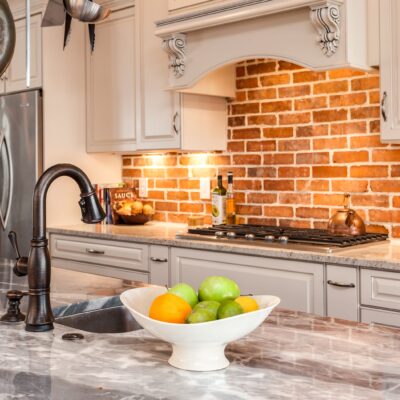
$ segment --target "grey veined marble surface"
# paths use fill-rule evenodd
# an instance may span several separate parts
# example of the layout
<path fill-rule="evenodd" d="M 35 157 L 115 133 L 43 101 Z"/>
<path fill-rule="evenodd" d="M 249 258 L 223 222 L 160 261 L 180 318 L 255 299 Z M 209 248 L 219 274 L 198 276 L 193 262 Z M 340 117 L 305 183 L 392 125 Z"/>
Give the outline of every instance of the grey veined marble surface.
<path fill-rule="evenodd" d="M 123 334 L 102 334 L 84 333 L 85 339 L 79 342 L 66 342 L 61 339 L 62 334 L 75 330 L 56 324 L 55 331 L 44 333 L 27 333 L 22 325 L 0 325 L 0 400 L 16 399 L 89 400 L 95 399 L 120 400 L 151 400 L 155 399 L 184 400 L 190 399 L 221 400 L 263 399 L 330 400 L 352 399 L 357 400 L 396 400 L 400 398 L 400 330 L 337 320 L 300 313 L 276 310 L 263 325 L 247 337 L 228 345 L 226 354 L 232 363 L 226 370 L 202 373 L 182 371 L 169 366 L 170 346 L 142 330 Z M 55 270 L 53 298 L 59 312 L 68 313 L 75 307 L 82 309 L 104 307 L 118 300 L 98 298 L 105 295 L 113 295 L 136 284 L 69 271 Z M 0 287 L 2 291 L 16 285 L 24 288 L 24 281 L 6 282 Z M 81 306 L 65 307 L 75 297 Z"/>

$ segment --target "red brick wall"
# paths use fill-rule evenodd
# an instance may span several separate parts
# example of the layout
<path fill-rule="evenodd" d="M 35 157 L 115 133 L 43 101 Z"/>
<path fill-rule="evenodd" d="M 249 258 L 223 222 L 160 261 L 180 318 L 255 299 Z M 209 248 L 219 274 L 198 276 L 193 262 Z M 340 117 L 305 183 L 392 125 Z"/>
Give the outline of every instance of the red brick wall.
<path fill-rule="evenodd" d="M 149 177 L 149 200 L 153 201 L 157 211 L 156 219 L 164 221 L 184 222 L 190 213 L 210 213 L 210 201 L 199 201 L 199 177 L 211 177 L 214 186 L 216 174 L 233 170 L 237 200 L 237 212 L 241 222 L 324 228 L 328 219 L 342 202 L 344 192 L 352 193 L 351 204 L 365 220 L 370 230 L 389 231 L 393 236 L 400 237 L 400 146 L 381 144 L 379 133 L 379 74 L 348 70 L 314 72 L 283 61 L 253 60 L 237 65 L 237 96 L 229 105 L 228 151 L 224 153 L 123 156 L 123 179 L 137 187 L 137 177 Z"/>

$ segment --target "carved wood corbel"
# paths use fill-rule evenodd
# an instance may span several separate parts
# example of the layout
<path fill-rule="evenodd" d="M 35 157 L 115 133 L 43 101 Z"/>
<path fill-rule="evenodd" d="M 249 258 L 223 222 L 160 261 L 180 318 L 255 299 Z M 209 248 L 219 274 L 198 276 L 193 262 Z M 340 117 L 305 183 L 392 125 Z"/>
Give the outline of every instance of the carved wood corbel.
<path fill-rule="evenodd" d="M 318 41 L 324 54 L 329 57 L 335 53 L 339 45 L 340 37 L 340 8 L 335 2 L 329 1 L 324 1 L 322 4 L 311 6 L 311 20 L 318 32 Z"/>
<path fill-rule="evenodd" d="M 163 44 L 164 50 L 168 53 L 170 62 L 168 67 L 173 70 L 174 73 L 177 78 L 183 76 L 185 69 L 185 61 L 186 35 L 182 34 L 175 34 L 170 37 L 163 40 Z"/>

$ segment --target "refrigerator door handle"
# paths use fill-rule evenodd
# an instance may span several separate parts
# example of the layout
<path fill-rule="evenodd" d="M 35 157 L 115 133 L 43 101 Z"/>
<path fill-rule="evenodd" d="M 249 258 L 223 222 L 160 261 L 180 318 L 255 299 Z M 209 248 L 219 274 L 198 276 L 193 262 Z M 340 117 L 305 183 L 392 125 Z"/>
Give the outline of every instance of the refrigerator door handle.
<path fill-rule="evenodd" d="M 6 205 L 4 208 L 0 206 L 0 222 L 4 231 L 6 229 L 11 207 L 12 201 L 14 181 L 13 176 L 13 166 L 12 157 L 9 144 L 7 139 L 4 133 L 4 131 L 0 131 L 0 157 L 3 157 L 4 153 L 7 164 L 8 174 L 8 188 L 3 186 L 2 196 L 8 195 L 8 200 Z M 3 198 L 0 201 L 0 205 L 3 205 Z M 2 151 L 4 147 L 4 152 Z"/>

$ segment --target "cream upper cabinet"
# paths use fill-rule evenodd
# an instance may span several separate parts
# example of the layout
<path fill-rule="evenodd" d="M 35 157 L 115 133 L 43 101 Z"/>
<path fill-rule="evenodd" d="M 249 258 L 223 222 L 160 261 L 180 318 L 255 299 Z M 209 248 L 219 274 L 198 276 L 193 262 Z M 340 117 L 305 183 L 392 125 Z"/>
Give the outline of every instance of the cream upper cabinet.
<path fill-rule="evenodd" d="M 135 107 L 135 54 L 134 47 L 135 23 L 134 6 L 111 13 L 110 17 L 103 23 L 96 25 L 96 38 L 95 49 L 93 54 L 88 43 L 86 50 L 86 63 L 87 87 L 86 91 L 87 115 L 87 152 L 128 152 L 136 150 L 135 129 L 136 112 Z M 89 43 L 87 37 L 85 42 Z"/>
<path fill-rule="evenodd" d="M 137 101 L 140 112 L 137 122 L 137 134 L 138 149 L 172 149 L 180 147 L 180 128 L 179 124 L 180 114 L 180 95 L 172 91 L 167 90 L 168 84 L 168 70 L 164 67 L 168 60 L 168 55 L 163 51 L 160 41 L 154 34 L 154 21 L 167 16 L 167 2 L 163 0 L 140 0 L 135 3 L 137 20 L 135 37 L 136 57 L 136 63 Z"/>
<path fill-rule="evenodd" d="M 237 3 L 237 0 L 168 0 L 168 10 L 173 13 L 185 12 L 191 10 L 206 9 L 213 6 L 219 5 L 223 5 L 227 3 Z"/>
<path fill-rule="evenodd" d="M 27 89 L 26 82 L 26 19 L 20 19 L 15 21 L 16 33 L 16 45 L 13 58 L 5 74 L 3 75 L 2 80 L 5 84 L 0 86 L 1 93 L 9 93 Z M 38 88 L 42 86 L 42 42 L 41 19 L 40 13 L 35 15 L 31 16 L 31 22 L 30 26 L 31 32 L 31 43 L 30 78 L 31 81 L 30 88 Z"/>
<path fill-rule="evenodd" d="M 164 43 L 170 58 L 165 67 L 170 69 L 169 83 L 171 88 L 179 89 L 192 87 L 202 76 L 222 66 L 246 59 L 261 58 L 274 58 L 287 60 L 311 69 L 320 70 L 347 68 L 370 69 L 371 47 L 368 38 L 369 25 L 377 21 L 378 15 L 369 13 L 369 0 L 285 0 L 215 1 L 207 2 L 189 1 L 187 6 L 170 13 L 166 18 L 156 21 L 156 34 Z M 185 0 L 176 0 L 175 3 L 186 4 Z"/>
<path fill-rule="evenodd" d="M 163 50 L 161 41 L 154 35 L 155 21 L 168 16 L 168 2 L 164 0 L 139 0 L 135 2 L 136 16 L 136 71 L 138 115 L 137 122 L 137 151 L 170 149 L 185 150 L 226 150 L 226 144 L 227 102 L 224 93 L 213 93 L 209 95 L 212 85 L 202 82 L 189 93 L 181 93 L 169 89 L 169 78 L 167 53 Z M 234 77 L 233 70 L 230 76 Z"/>
<path fill-rule="evenodd" d="M 381 87 L 381 137 L 383 142 L 400 142 L 400 41 L 400 28 L 399 24 L 400 16 L 400 2 L 397 0 L 380 0 L 380 65 Z"/>
<path fill-rule="evenodd" d="M 215 0 L 168 0 L 168 10 L 170 11 L 174 11 L 183 9 L 189 7 L 201 5 L 207 5 L 211 3 L 215 2 Z"/>

